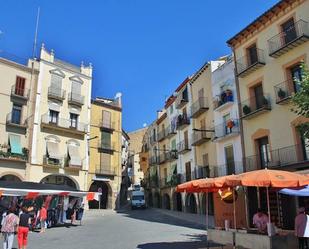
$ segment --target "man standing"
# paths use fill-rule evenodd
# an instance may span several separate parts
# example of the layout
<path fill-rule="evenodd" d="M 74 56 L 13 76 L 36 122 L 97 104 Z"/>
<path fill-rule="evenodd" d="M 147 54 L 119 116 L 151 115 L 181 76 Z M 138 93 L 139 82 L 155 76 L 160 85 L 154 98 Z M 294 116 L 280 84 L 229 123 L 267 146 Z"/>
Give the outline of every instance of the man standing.
<path fill-rule="evenodd" d="M 259 208 L 257 212 L 253 217 L 253 223 L 258 230 L 259 233 L 266 233 L 267 229 L 268 216 L 262 212 L 263 211 Z"/>
<path fill-rule="evenodd" d="M 299 237 L 298 238 L 299 244 L 299 249 L 309 249 L 307 237 L 305 237 L 305 231 L 307 223 L 307 216 L 305 212 L 305 208 L 304 207 L 300 207 L 298 210 L 298 214 L 295 219 L 295 236 Z"/>

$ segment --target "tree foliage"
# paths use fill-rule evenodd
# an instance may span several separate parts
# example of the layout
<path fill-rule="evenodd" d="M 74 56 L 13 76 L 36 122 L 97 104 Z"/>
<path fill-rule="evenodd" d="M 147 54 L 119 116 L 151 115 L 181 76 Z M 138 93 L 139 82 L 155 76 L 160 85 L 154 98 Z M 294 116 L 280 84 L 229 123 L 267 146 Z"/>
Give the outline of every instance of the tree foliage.
<path fill-rule="evenodd" d="M 302 78 L 301 82 L 298 82 L 301 86 L 299 91 L 295 93 L 292 97 L 292 102 L 294 105 L 292 111 L 299 115 L 304 117 L 309 118 L 309 70 L 307 66 L 306 66 L 303 62 L 301 66 L 302 70 Z M 307 138 L 309 139 L 309 122 L 302 124 L 299 127 L 300 132 Z"/>

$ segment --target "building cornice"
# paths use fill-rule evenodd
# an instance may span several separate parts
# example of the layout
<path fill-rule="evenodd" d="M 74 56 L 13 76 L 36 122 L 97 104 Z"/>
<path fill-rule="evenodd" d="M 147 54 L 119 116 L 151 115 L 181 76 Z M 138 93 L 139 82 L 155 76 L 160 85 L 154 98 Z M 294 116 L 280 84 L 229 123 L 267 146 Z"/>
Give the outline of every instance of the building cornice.
<path fill-rule="evenodd" d="M 33 68 L 14 62 L 3 58 L 0 58 L 0 62 L 16 68 L 27 72 L 32 73 L 32 72 L 36 74 L 39 74 L 39 70 L 35 69 L 31 69 Z"/>
<path fill-rule="evenodd" d="M 99 106 L 106 107 L 106 108 L 121 112 L 122 112 L 122 108 L 106 103 L 102 102 L 103 101 L 91 100 L 91 104 Z"/>
<path fill-rule="evenodd" d="M 166 117 L 167 117 L 167 113 L 166 112 L 156 121 L 157 125 L 158 125 L 163 122 Z"/>

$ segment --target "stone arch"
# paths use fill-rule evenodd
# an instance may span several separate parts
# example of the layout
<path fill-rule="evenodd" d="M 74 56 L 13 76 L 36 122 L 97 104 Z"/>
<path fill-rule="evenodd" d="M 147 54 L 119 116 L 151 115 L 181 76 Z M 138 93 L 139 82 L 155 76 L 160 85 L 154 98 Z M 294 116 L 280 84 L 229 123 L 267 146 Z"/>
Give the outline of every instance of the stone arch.
<path fill-rule="evenodd" d="M 154 195 L 154 199 L 153 206 L 157 208 L 160 208 L 161 207 L 160 194 L 157 192 L 155 192 Z"/>
<path fill-rule="evenodd" d="M 179 211 L 181 212 L 183 208 L 182 207 L 182 197 L 181 193 L 177 192 L 174 192 L 173 195 L 173 210 L 175 211 Z"/>
<path fill-rule="evenodd" d="M 196 199 L 194 194 L 190 193 L 186 195 L 186 200 L 185 205 L 187 214 L 188 213 L 197 213 L 197 204 Z"/>
<path fill-rule="evenodd" d="M 52 175 L 48 175 L 41 179 L 40 183 L 54 184 L 59 185 L 65 185 L 73 188 L 77 190 L 81 189 L 77 181 L 73 178 L 69 176 L 62 174 L 50 174 Z"/>
<path fill-rule="evenodd" d="M 112 200 L 112 189 L 109 183 L 105 181 L 93 181 L 89 189 L 90 192 L 102 192 L 102 195 L 99 196 L 99 201 L 95 200 L 91 201 L 89 201 L 89 208 L 92 209 L 112 209 L 113 205 Z"/>
<path fill-rule="evenodd" d="M 170 204 L 170 196 L 166 193 L 165 193 L 162 198 L 162 208 L 170 210 L 171 209 Z"/>
<path fill-rule="evenodd" d="M 6 172 L 0 175 L 0 180 L 5 181 L 12 181 L 19 182 L 23 181 L 23 177 L 17 173 L 13 172 Z"/>

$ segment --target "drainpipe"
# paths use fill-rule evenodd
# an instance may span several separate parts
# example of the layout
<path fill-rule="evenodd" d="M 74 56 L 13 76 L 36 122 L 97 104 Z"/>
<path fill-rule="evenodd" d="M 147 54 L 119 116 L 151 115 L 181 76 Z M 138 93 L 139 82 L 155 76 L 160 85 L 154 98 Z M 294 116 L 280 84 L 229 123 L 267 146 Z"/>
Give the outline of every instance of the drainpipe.
<path fill-rule="evenodd" d="M 236 57 L 235 49 L 231 47 L 232 49 L 234 60 L 234 74 L 236 90 L 237 95 L 238 107 L 239 122 L 240 128 L 241 148 L 242 152 L 242 156 L 243 172 L 246 172 L 246 165 L 245 156 L 245 145 L 244 140 L 243 125 L 243 121 L 240 117 L 241 111 L 240 99 L 241 101 L 240 94 L 239 83 L 239 79 L 236 72 L 237 72 L 237 68 Z M 248 229 L 250 225 L 249 221 L 248 198 L 247 188 L 244 188 L 245 205 L 246 217 L 246 223 Z"/>

